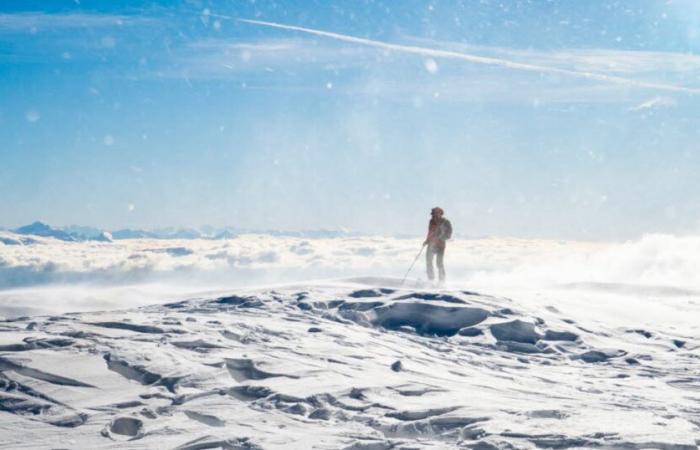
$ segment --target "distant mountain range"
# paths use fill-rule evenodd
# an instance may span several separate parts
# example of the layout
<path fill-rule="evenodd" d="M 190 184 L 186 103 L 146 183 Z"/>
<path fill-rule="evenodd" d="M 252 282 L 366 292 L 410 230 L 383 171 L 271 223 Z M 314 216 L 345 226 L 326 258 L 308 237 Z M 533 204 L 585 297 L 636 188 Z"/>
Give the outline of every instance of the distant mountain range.
<path fill-rule="evenodd" d="M 72 226 L 60 228 L 54 228 L 41 222 L 37 221 L 10 231 L 20 235 L 24 235 L 46 237 L 51 237 L 65 241 L 88 241 L 86 240 L 109 242 L 113 240 L 112 236 L 109 232 L 90 227 L 78 226 Z"/>
<path fill-rule="evenodd" d="M 295 231 L 241 229 L 230 227 L 219 228 L 210 226 L 203 226 L 197 229 L 193 228 L 165 228 L 153 230 L 133 229 L 123 229 L 112 231 L 107 231 L 92 227 L 75 225 L 62 227 L 54 227 L 41 222 L 37 221 L 31 224 L 7 231 L 20 235 L 29 236 L 51 237 L 64 241 L 90 241 L 111 242 L 115 240 L 130 239 L 217 239 L 232 239 L 242 234 L 263 234 L 277 236 L 316 238 L 325 238 L 359 236 L 359 233 L 325 230 Z"/>

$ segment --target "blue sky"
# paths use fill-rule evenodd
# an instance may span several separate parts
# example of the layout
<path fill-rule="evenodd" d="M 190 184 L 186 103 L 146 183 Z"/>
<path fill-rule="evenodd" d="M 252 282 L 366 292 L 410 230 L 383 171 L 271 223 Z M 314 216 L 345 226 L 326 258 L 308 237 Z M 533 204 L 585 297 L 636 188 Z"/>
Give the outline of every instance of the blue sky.
<path fill-rule="evenodd" d="M 529 237 L 608 239 L 632 238 L 648 232 L 695 233 L 700 225 L 698 137 L 700 126 L 700 4 L 694 1 L 554 1 L 318 2 L 9 1 L 0 4 L 0 226 L 13 227 L 38 219 L 57 225 L 86 224 L 105 228 L 216 225 L 284 229 L 342 228 L 388 234 L 422 232 L 430 206 L 442 205 L 461 236 L 505 235 Z M 246 19 L 305 28 L 295 30 L 237 20 Z"/>

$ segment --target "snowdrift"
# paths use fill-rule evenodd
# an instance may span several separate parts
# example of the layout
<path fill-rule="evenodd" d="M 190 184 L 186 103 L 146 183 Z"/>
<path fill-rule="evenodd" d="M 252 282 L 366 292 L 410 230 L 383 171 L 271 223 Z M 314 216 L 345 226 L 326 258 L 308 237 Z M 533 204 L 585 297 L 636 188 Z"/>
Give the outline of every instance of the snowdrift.
<path fill-rule="evenodd" d="M 694 320 L 643 328 L 621 327 L 601 308 L 598 316 L 572 315 L 553 306 L 466 291 L 442 291 L 398 288 L 394 279 L 372 286 L 352 285 L 364 279 L 332 284 L 244 291 L 208 298 L 196 298 L 136 309 L 19 318 L 0 322 L 0 434 L 5 448 L 46 448 L 60 444 L 77 448 L 276 449 L 342 448 L 349 449 L 467 448 L 478 449 L 593 448 L 697 450 L 700 433 L 700 376 L 696 375 L 700 352 Z M 649 319 L 664 316 L 649 308 Z"/>

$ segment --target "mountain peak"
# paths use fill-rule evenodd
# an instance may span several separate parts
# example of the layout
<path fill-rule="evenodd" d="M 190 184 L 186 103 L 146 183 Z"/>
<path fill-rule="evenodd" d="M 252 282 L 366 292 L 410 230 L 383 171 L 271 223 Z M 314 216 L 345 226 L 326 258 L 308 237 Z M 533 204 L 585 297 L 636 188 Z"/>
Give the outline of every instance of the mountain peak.
<path fill-rule="evenodd" d="M 36 221 L 30 224 L 20 227 L 14 230 L 13 231 L 19 234 L 33 234 L 36 232 L 47 232 L 53 230 L 50 226 L 40 221 Z"/>
<path fill-rule="evenodd" d="M 75 238 L 69 234 L 61 230 L 55 229 L 45 223 L 38 221 L 36 221 L 31 224 L 23 226 L 13 230 L 15 233 L 23 235 L 31 235 L 45 237 L 51 237 L 65 241 L 75 241 Z"/>

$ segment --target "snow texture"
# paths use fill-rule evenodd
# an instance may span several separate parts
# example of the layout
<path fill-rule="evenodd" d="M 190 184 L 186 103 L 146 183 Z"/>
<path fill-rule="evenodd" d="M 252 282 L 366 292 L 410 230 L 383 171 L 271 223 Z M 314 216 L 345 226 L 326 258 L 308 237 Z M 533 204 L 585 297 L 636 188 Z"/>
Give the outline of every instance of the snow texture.
<path fill-rule="evenodd" d="M 169 449 L 384 449 L 435 448 L 495 449 L 578 448 L 692 450 L 700 444 L 700 377 L 697 370 L 700 353 L 696 320 L 700 307 L 694 303 L 679 304 L 676 297 L 647 299 L 618 296 L 616 304 L 592 290 L 581 296 L 574 289 L 553 304 L 558 292 L 509 298 L 470 291 L 405 288 L 395 279 L 355 279 L 243 290 L 118 311 L 17 318 L 0 322 L 0 434 L 3 448 L 50 448 L 59 443 L 70 448 Z M 632 312 L 637 304 L 637 314 L 615 315 L 616 307 Z"/>

